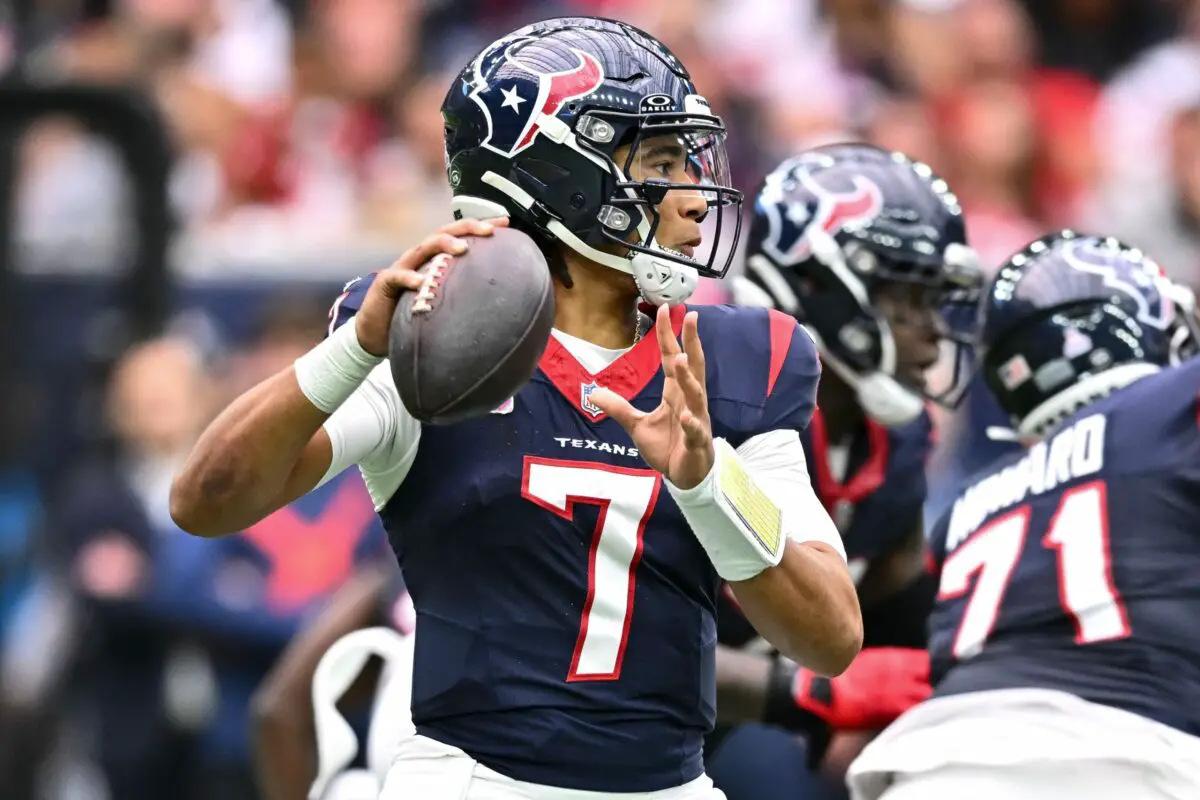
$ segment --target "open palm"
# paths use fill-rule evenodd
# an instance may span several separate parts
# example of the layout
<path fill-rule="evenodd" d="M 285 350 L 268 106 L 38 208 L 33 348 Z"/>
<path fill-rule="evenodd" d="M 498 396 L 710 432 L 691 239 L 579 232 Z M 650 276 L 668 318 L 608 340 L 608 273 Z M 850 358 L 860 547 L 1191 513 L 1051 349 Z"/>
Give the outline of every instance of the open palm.
<path fill-rule="evenodd" d="M 685 316 L 682 334 L 682 350 L 672 328 L 668 306 L 658 307 L 655 323 L 655 331 L 660 349 L 664 379 L 663 397 L 658 407 L 649 412 L 640 411 L 619 395 L 605 389 L 594 391 L 590 398 L 603 412 L 617 421 L 629 433 L 644 460 L 679 488 L 690 489 L 700 483 L 711 470 L 715 458 L 707 400 L 704 356 L 697 330 L 697 313 L 691 311 Z"/>

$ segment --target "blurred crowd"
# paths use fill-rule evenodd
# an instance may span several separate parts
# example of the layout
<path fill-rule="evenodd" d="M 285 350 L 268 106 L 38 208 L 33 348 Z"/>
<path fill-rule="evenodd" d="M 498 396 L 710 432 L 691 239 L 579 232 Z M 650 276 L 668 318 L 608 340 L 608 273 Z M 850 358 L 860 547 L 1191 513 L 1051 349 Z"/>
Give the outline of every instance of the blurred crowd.
<path fill-rule="evenodd" d="M 207 543 L 177 533 L 166 508 L 170 477 L 205 423 L 233 395 L 287 364 L 321 337 L 331 293 L 299 289 L 294 254 L 321 252 L 325 276 L 354 277 L 353 252 L 403 249 L 449 216 L 438 106 L 454 74 L 481 45 L 524 22 L 568 12 L 618 17 L 650 30 L 674 49 L 730 128 L 730 154 L 737 184 L 748 192 L 779 159 L 809 145 L 860 137 L 923 159 L 946 178 L 964 203 L 970 240 L 989 267 L 1047 228 L 1069 225 L 1119 235 L 1153 254 L 1173 276 L 1200 288 L 1200 0 L 292 0 L 47 0 L 37 3 L 32 48 L 22 66 L 29 80 L 135 85 L 155 100 L 176 151 L 169 193 L 181 230 L 170 268 L 186 276 L 189 253 L 208 247 L 253 260 L 277 288 L 238 325 L 183 320 L 164 338 L 138 344 L 118 358 L 100 400 L 102 434 L 48 485 L 25 462 L 39 404 L 12 390 L 0 400 L 0 792 L 6 798 L 254 798 L 249 727 L 252 691 L 290 637 L 354 571 L 389 555 L 358 476 L 346 475 L 239 537 Z M 111 147 L 68 118 L 36 122 L 22 139 L 15 227 L 29 262 L 87 271 L 109 270 L 128 254 L 129 184 Z M 993 411 L 971 403 L 956 418 L 942 417 L 932 505 L 987 448 L 981 431 Z M 709 284 L 705 299 L 721 299 L 721 285 Z"/>
<path fill-rule="evenodd" d="M 780 157 L 817 142 L 861 135 L 924 159 L 950 180 L 970 210 L 972 237 L 993 260 L 1043 225 L 1114 223 L 1182 275 L 1200 273 L 1194 223 L 1200 204 L 1197 172 L 1200 14 L 1190 0 L 356 0 L 45 0 L 28 71 L 38 80 L 136 84 L 153 95 L 178 149 L 171 189 L 176 211 L 192 238 L 227 241 L 246 253 L 360 245 L 370 239 L 401 246 L 445 218 L 447 197 L 438 107 L 453 75 L 483 43 L 525 21 L 560 13 L 609 14 L 642 25 L 668 43 L 692 69 L 698 84 L 730 124 L 733 166 L 740 185 L 750 189 Z M 124 215 L 121 167 L 102 143 L 63 119 L 38 124 L 22 153 L 21 233 L 29 242 L 87 242 L 94 262 L 97 246 L 119 247 Z"/>

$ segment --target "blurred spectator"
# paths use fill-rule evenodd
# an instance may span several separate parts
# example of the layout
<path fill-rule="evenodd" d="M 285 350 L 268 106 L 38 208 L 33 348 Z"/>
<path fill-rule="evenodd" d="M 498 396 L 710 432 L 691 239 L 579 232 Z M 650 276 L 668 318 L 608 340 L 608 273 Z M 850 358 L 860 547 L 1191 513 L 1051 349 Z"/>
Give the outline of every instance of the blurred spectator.
<path fill-rule="evenodd" d="M 363 194 L 363 227 L 402 241 L 412 239 L 449 221 L 450 190 L 447 182 L 440 106 L 448 88 L 457 77 L 457 72 L 436 72 L 422 76 L 399 94 L 389 111 L 394 124 L 394 135 L 382 142 L 367 168 Z"/>
<path fill-rule="evenodd" d="M 222 650 L 214 656 L 222 701 L 202 740 L 206 755 L 226 777 L 219 796 L 256 796 L 251 772 L 249 719 L 252 694 L 287 643 L 361 566 L 386 558 L 394 560 L 371 501 L 356 470 L 338 475 L 310 494 L 255 525 L 240 536 L 216 542 L 200 542 L 200 546 L 228 545 L 231 552 L 247 557 L 256 569 L 243 572 L 227 572 L 221 579 L 221 593 L 247 620 L 253 620 L 254 644 L 263 652 L 252 659 Z M 227 398 L 287 367 L 325 334 L 328 299 L 297 293 L 270 300 L 261 314 L 255 339 L 233 355 L 224 391 Z"/>
<path fill-rule="evenodd" d="M 882 147 L 903 152 L 915 159 L 928 164 L 940 174 L 945 172 L 946 154 L 940 143 L 933 115 L 928 107 L 915 97 L 896 96 L 887 98 L 880 103 L 868 125 L 866 138 Z"/>
<path fill-rule="evenodd" d="M 271 298 L 259 313 L 256 327 L 251 342 L 229 354 L 226 374 L 221 386 L 222 406 L 257 383 L 291 365 L 293 361 L 309 349 L 325 335 L 329 305 L 325 297 L 293 291 Z"/>
<path fill-rule="evenodd" d="M 36 395 L 29 385 L 16 375 L 7 375 L 0 383 L 6 390 L 0 398 L 0 644 L 0 784 L 16 796 L 32 793 L 36 772 L 31 768 L 43 755 L 49 739 L 37 733 L 45 728 L 44 701 L 50 683 L 62 673 L 46 668 L 44 643 L 52 646 L 56 636 L 52 626 L 41 627 L 42 642 L 35 641 L 41 623 L 58 608 L 51 588 L 38 579 L 34 564 L 38 551 L 36 537 L 42 529 L 44 512 L 41 489 L 27 465 L 30 460 L 28 432 L 36 427 Z"/>
<path fill-rule="evenodd" d="M 52 534 L 56 543 L 56 560 L 78 599 L 83 617 L 76 687 L 80 704 L 67 714 L 74 727 L 94 730 L 93 756 L 99 765 L 103 783 L 90 789 L 103 797 L 149 798 L 178 790 L 181 775 L 185 773 L 187 728 L 175 714 L 179 691 L 171 683 L 181 633 L 166 606 L 182 604 L 182 597 L 171 594 L 189 588 L 177 581 L 182 563 L 169 570 L 161 562 L 163 551 L 180 538 L 168 512 L 170 477 L 186 455 L 210 412 L 207 371 L 187 342 L 163 339 L 136 346 L 116 367 L 110 384 L 108 414 L 116 446 L 114 456 L 81 465 L 54 508 Z"/>
<path fill-rule="evenodd" d="M 906 0 L 892 4 L 889 22 L 891 36 L 889 52 L 893 71 L 899 82 L 923 98 L 936 100 L 951 92 L 965 80 L 969 70 L 969 51 L 964 44 L 957 29 L 963 3 L 971 0 Z"/>
<path fill-rule="evenodd" d="M 54 514 L 54 534 L 64 571 L 85 616 L 75 691 L 80 699 L 68 713 L 68 731 L 93 730 L 91 751 L 103 779 L 90 790 L 112 798 L 149 799 L 171 792 L 186 798 L 255 798 L 247 729 L 250 694 L 298 627 L 365 560 L 379 557 L 386 547 L 361 479 L 350 472 L 236 537 L 210 542 L 180 535 L 168 512 L 169 483 L 214 405 L 214 377 L 185 341 L 164 339 L 137 346 L 116 366 L 110 386 L 109 412 L 117 447 L 115 457 L 82 467 Z M 284 367 L 323 334 L 323 306 L 304 299 L 284 299 L 265 314 L 256 342 L 234 361 L 231 380 L 251 383 Z"/>
<path fill-rule="evenodd" d="M 1028 218 L 1034 213 L 1033 178 L 1037 142 L 1032 109 L 1023 87 L 1016 82 L 1001 78 L 976 80 L 965 88 L 947 114 L 947 124 L 956 136 L 947 143 L 950 160 L 947 176 L 968 212 L 976 209 L 1011 218 Z"/>
<path fill-rule="evenodd" d="M 1161 158 L 1165 160 L 1166 180 L 1152 186 L 1112 184 L 1103 205 L 1095 210 L 1097 220 L 1112 220 L 1105 228 L 1142 248 L 1162 264 L 1169 274 L 1200 288 L 1200 92 L 1193 105 L 1174 112 L 1167 120 Z"/>
<path fill-rule="evenodd" d="M 1138 52 L 1170 36 L 1174 23 L 1176 0 L 1021 0 L 1042 36 L 1045 65 L 1081 72 L 1097 80 L 1106 80 Z"/>
<path fill-rule="evenodd" d="M 225 151 L 224 174 L 228 192 L 221 215 L 236 214 L 239 206 L 249 206 L 268 227 L 257 229 L 257 236 L 293 237 L 301 229 L 309 239 L 343 241 L 367 228 L 360 202 L 369 197 L 375 170 L 375 154 L 387 135 L 387 108 L 415 58 L 415 40 L 420 27 L 416 4 L 408 0 L 330 0 L 310 6 L 307 29 L 300 37 L 295 51 L 296 81 L 291 96 L 275 106 L 264 108 L 240 130 L 238 145 Z M 438 104 L 421 103 L 418 113 L 438 119 Z M 270 217 L 260 213 L 270 206 L 278 212 Z"/>
<path fill-rule="evenodd" d="M 1188 230 L 1186 214 L 1181 214 L 1191 167 L 1178 160 L 1188 152 L 1187 110 L 1200 104 L 1200 0 L 1186 0 L 1183 34 L 1148 51 L 1112 80 L 1102 96 L 1093 129 L 1100 161 L 1100 176 L 1085 219 L 1089 227 L 1108 229 L 1142 247 L 1162 263 L 1170 275 L 1200 286 L 1200 267 L 1194 234 Z"/>

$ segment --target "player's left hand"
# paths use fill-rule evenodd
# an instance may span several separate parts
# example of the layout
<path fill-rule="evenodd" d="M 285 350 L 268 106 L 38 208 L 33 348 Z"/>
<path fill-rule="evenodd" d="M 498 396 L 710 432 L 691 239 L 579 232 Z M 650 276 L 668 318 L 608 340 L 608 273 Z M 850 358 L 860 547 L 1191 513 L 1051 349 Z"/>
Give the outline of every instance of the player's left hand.
<path fill-rule="evenodd" d="M 665 380 L 661 404 L 651 412 L 640 411 L 619 395 L 601 387 L 590 395 L 591 401 L 605 413 L 617 421 L 630 434 L 644 461 L 681 489 L 694 488 L 709 474 L 716 459 L 707 402 L 705 363 L 697 328 L 697 313 L 691 311 L 685 316 L 682 333 L 682 350 L 673 331 L 668 307 L 662 304 L 657 311 L 655 330 L 660 350 Z"/>
<path fill-rule="evenodd" d="M 797 669 L 792 682 L 792 698 L 796 706 L 818 716 L 836 730 L 878 730 L 884 728 L 909 709 L 929 698 L 932 691 L 929 681 L 929 656 L 926 650 L 911 648 L 878 647 L 864 649 L 845 672 L 832 679 L 819 676 L 804 668 Z"/>

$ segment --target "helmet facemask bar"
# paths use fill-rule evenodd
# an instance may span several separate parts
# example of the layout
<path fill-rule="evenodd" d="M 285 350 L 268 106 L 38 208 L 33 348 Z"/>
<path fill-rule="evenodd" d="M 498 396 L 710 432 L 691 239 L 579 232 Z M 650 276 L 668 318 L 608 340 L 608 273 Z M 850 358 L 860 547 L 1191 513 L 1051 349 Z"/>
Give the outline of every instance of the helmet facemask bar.
<path fill-rule="evenodd" d="M 929 400 L 946 409 L 953 410 L 960 405 L 978 370 L 976 347 L 977 339 L 966 321 L 972 316 L 977 303 L 956 302 L 952 300 L 942 304 L 939 317 L 942 327 L 939 333 L 942 354 L 939 365 L 934 368 L 945 379 L 945 383 L 933 382 L 925 388 L 924 394 Z"/>
<path fill-rule="evenodd" d="M 722 121 L 713 115 L 670 112 L 628 113 L 594 109 L 581 116 L 576 128 L 580 147 L 608 160 L 617 179 L 613 192 L 599 214 L 601 240 L 627 249 L 631 254 L 644 253 L 694 269 L 702 276 L 720 278 L 726 273 L 735 256 L 742 223 L 742 193 L 732 187 L 724 143 L 725 131 Z M 660 243 L 657 238 L 663 225 L 659 207 L 672 191 L 685 192 L 702 199 L 706 209 L 692 216 L 700 227 L 701 244 L 691 255 Z M 609 153 L 593 144 L 606 126 L 609 138 L 617 131 L 632 132 L 628 152 L 619 165 Z M 662 178 L 648 177 L 665 170 Z"/>
<path fill-rule="evenodd" d="M 915 304 L 918 308 L 934 311 L 941 354 L 937 363 L 925 374 L 928 381 L 923 387 L 910 389 L 935 404 L 952 410 L 960 404 L 975 375 L 975 321 L 984 282 L 975 252 L 965 245 L 950 244 L 940 258 L 899 263 L 879 253 L 858 245 L 846 247 L 847 265 L 855 276 L 867 281 L 863 289 L 872 297 L 882 284 L 895 284 L 920 289 L 921 301 Z M 875 317 L 883 337 L 892 337 L 890 326 L 880 315 L 873 301 L 863 309 Z M 894 374 L 884 365 L 880 365 L 887 374 Z"/>
<path fill-rule="evenodd" d="M 1156 282 L 1159 292 L 1175 306 L 1175 316 L 1169 336 L 1170 342 L 1170 365 L 1175 365 L 1194 357 L 1200 352 L 1200 320 L 1197 316 L 1197 302 L 1193 290 L 1186 286 L 1170 280 L 1164 275 Z"/>
<path fill-rule="evenodd" d="M 951 246 L 942 262 L 925 269 L 916 269 L 894 274 L 886 270 L 880 275 L 883 279 L 917 284 L 925 287 L 930 294 L 928 305 L 937 309 L 938 336 L 941 353 L 938 364 L 931 370 L 930 381 L 922 391 L 927 400 L 952 411 L 959 406 L 977 371 L 976 354 L 976 321 L 984 280 L 973 251 L 963 247 L 961 253 Z"/>

